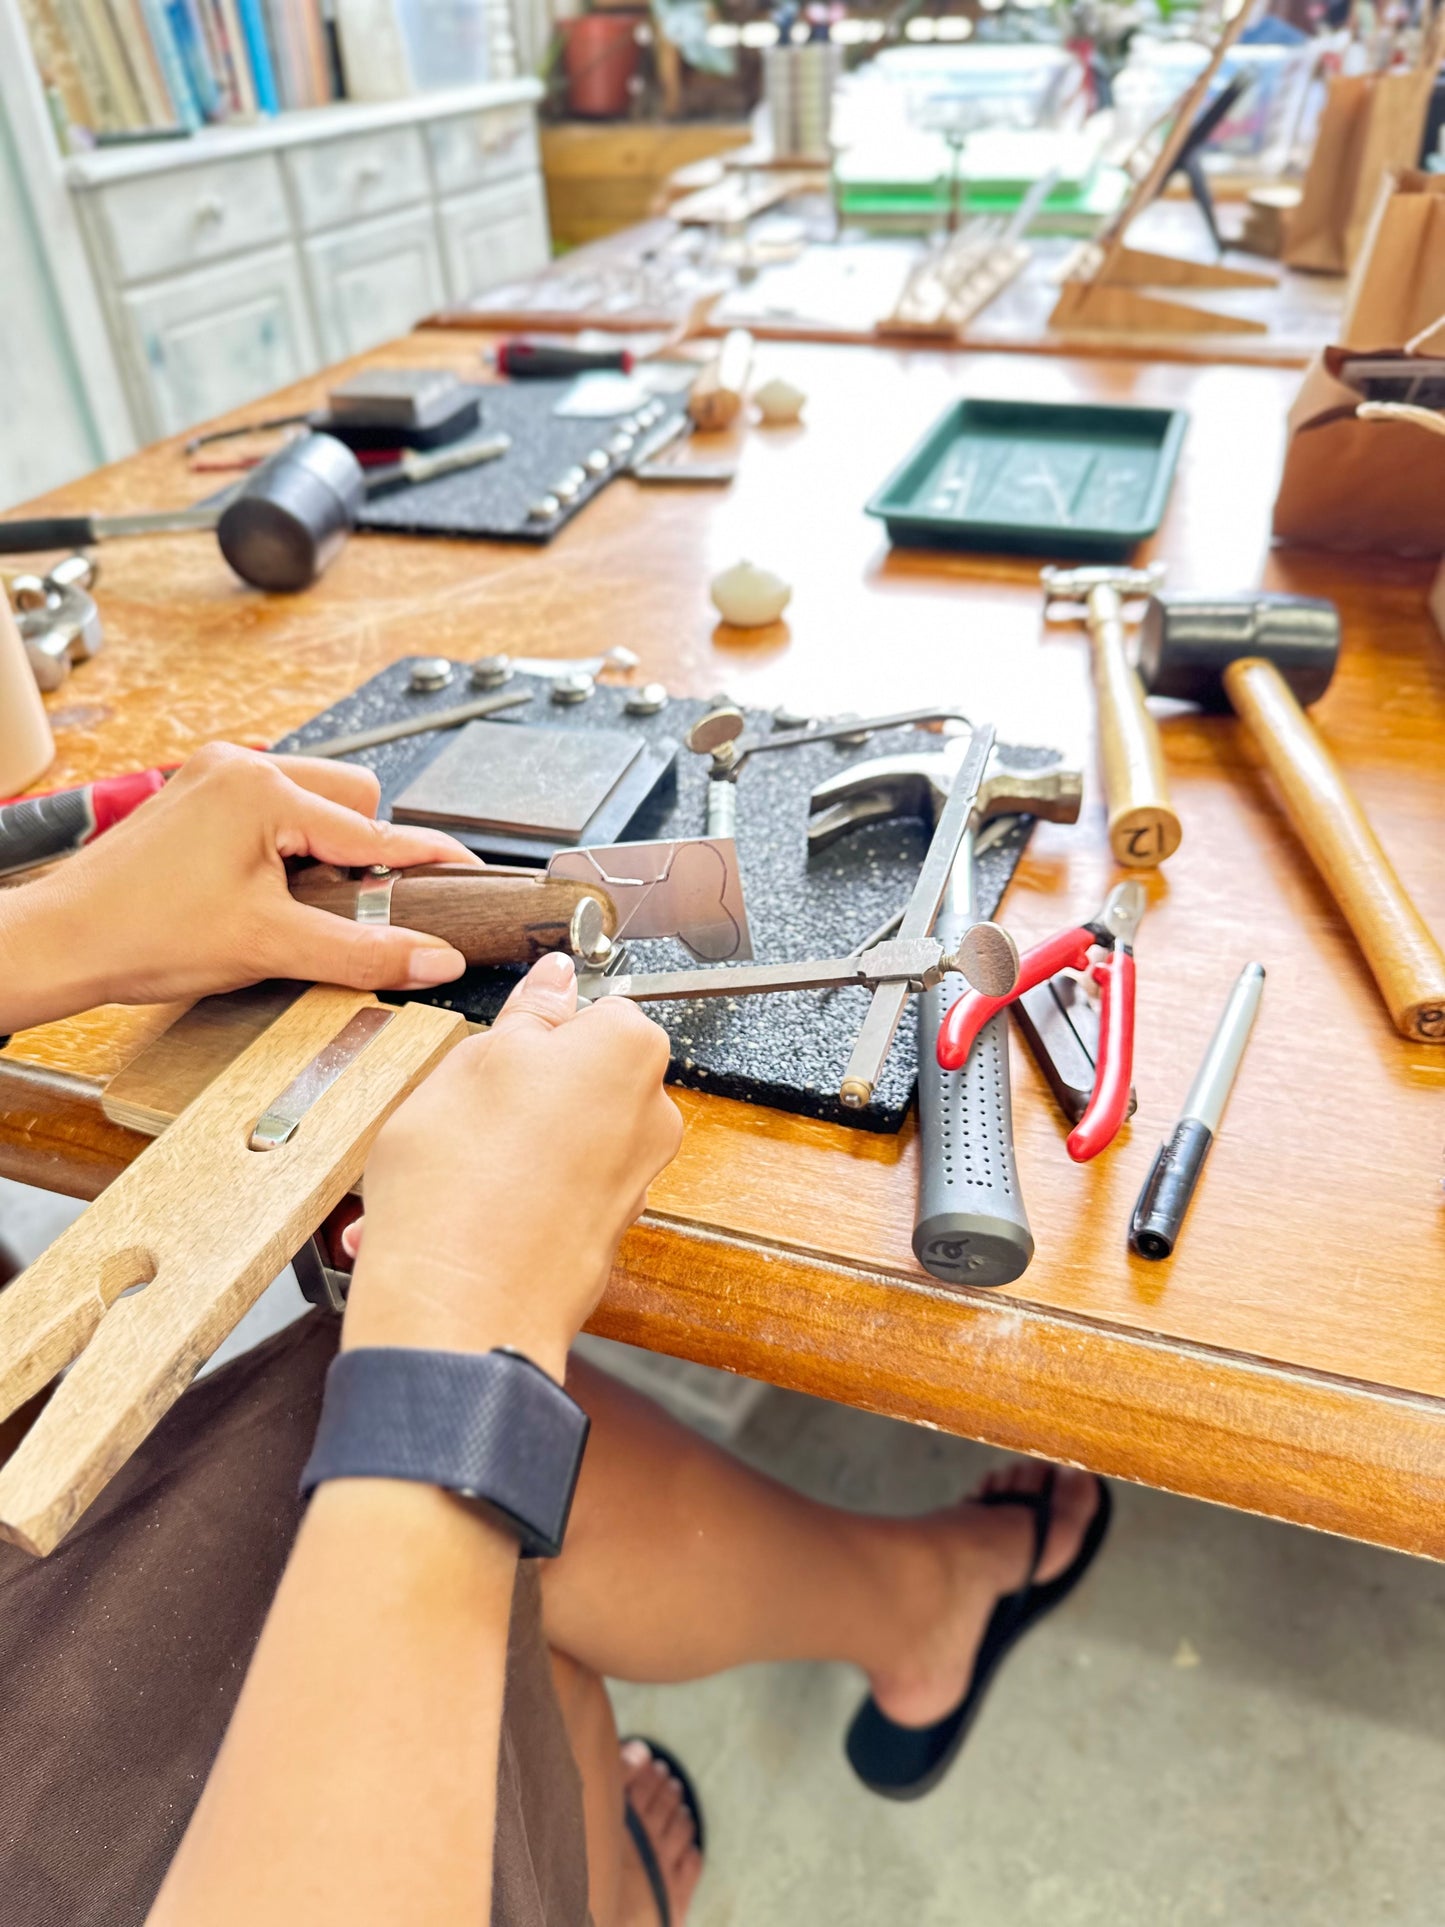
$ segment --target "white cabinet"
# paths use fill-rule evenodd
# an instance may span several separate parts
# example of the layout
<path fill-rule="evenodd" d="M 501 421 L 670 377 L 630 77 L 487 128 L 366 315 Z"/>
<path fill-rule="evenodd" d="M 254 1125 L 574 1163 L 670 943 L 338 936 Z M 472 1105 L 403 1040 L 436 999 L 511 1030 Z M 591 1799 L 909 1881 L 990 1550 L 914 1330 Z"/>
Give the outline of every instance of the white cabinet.
<path fill-rule="evenodd" d="M 61 382 L 74 370 L 80 419 L 55 428 L 113 459 L 137 444 L 256 399 L 335 360 L 405 333 L 430 311 L 545 264 L 549 245 L 534 120 L 541 87 L 535 80 L 504 80 L 380 103 L 349 103 L 200 132 L 186 141 L 141 143 L 60 157 L 15 0 L 0 0 L 0 175 L 4 175 L 6 121 L 16 134 L 15 161 L 28 206 L 16 224 L 0 193 L 0 350 L 30 371 L 27 442 L 44 402 L 31 338 L 48 320 L 45 289 L 53 282 L 65 326 L 55 328 L 52 356 Z M 5 283 L 26 272 L 11 243 L 34 231 L 47 272 L 22 307 Z M 0 476 L 74 472 L 77 455 L 57 448 L 52 466 L 30 470 L 0 464 Z M 18 407 L 0 400 L 0 424 L 10 429 Z"/>
<path fill-rule="evenodd" d="M 420 317 L 440 306 L 444 297 L 434 218 L 428 205 L 414 211 L 351 227 L 326 237 L 304 242 L 307 272 L 320 331 L 322 355 L 327 361 L 350 356 L 408 331 Z"/>
<path fill-rule="evenodd" d="M 123 344 L 128 365 L 139 370 L 152 415 L 145 432 L 168 434 L 292 382 L 314 369 L 320 360 L 295 253 L 286 246 L 124 294 L 120 300 L 127 331 Z"/>
<path fill-rule="evenodd" d="M 534 174 L 443 203 L 440 212 L 449 291 L 453 300 L 461 301 L 481 290 L 532 274 L 545 265 L 550 250 L 545 199 L 540 180 Z"/>

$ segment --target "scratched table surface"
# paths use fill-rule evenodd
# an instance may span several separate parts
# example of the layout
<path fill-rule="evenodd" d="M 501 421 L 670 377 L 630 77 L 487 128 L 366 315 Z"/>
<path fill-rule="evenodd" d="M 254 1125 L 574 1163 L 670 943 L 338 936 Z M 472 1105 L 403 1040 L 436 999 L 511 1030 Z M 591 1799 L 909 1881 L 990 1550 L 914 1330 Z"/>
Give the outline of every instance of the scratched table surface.
<path fill-rule="evenodd" d="M 1082 1169 L 1064 1156 L 1064 1126 L 1026 1053 L 1013 1049 L 1017 1152 L 1038 1255 L 1009 1290 L 945 1292 L 911 1258 L 918 1147 L 911 1125 L 893 1139 L 686 1091 L 686 1143 L 626 1245 L 594 1326 L 609 1335 L 918 1422 L 1408 1550 L 1445 1556 L 1445 1056 L 1393 1033 L 1359 952 L 1292 834 L 1241 725 L 1179 712 L 1161 727 L 1185 844 L 1149 887 L 1139 943 L 1138 1112 L 1109 1153 Z M 203 535 L 108 545 L 100 594 L 107 646 L 50 700 L 59 746 L 55 785 L 176 758 L 210 737 L 273 739 L 403 654 L 584 654 L 625 641 L 673 690 L 841 713 L 949 700 L 996 722 L 1002 739 L 1053 744 L 1087 758 L 1087 807 L 1077 827 L 1040 827 L 1003 908 L 1022 945 L 1094 910 L 1112 880 L 1094 767 L 1086 648 L 1080 630 L 1043 626 L 1035 563 L 891 550 L 862 504 L 929 424 L 961 394 L 1131 401 L 1187 408 L 1192 421 L 1156 554 L 1180 588 L 1270 586 L 1335 597 L 1345 618 L 1342 663 L 1315 716 L 1429 921 L 1445 931 L 1445 650 L 1426 617 L 1426 566 L 1268 550 L 1267 530 L 1294 374 L 1275 369 L 777 344 L 759 350 L 758 374 L 786 374 L 809 393 L 805 425 L 738 436 L 738 478 L 728 490 L 610 487 L 546 549 L 379 536 L 357 538 L 309 594 L 272 600 L 241 588 Z M 102 1086 L 175 1012 L 105 1010 L 16 1037 L 0 1057 L 0 1170 L 89 1196 L 143 1145 L 101 1115 Z M 1215 1150 L 1173 1261 L 1153 1266 L 1127 1254 L 1126 1220 L 1239 966 L 1256 957 L 1270 972 L 1260 1019 Z M 46 498 L 52 509 L 121 510 L 199 495 L 176 444 L 163 444 Z M 747 634 L 718 626 L 706 595 L 712 573 L 743 555 L 783 570 L 795 587 L 785 622 Z M 369 357 L 477 370 L 480 338 L 434 331 Z M 287 408 L 319 399 L 319 380 L 273 398 Z"/>

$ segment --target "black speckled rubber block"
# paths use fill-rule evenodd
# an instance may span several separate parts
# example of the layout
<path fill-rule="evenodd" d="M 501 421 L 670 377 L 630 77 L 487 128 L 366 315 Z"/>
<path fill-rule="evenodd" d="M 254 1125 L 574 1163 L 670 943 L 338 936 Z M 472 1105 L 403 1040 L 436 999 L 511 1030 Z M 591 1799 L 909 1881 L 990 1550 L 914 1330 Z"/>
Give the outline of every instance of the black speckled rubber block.
<path fill-rule="evenodd" d="M 575 498 L 548 521 L 530 519 L 528 508 L 548 493 L 559 478 L 617 431 L 617 418 L 559 417 L 552 411 L 574 382 L 568 379 L 489 384 L 482 389 L 481 426 L 468 440 L 485 439 L 503 430 L 512 437 L 512 446 L 502 457 L 380 497 L 363 508 L 358 522 L 363 529 L 381 532 L 548 542 L 619 472 L 615 469 L 585 481 Z M 659 395 L 668 411 L 647 434 L 653 436 L 686 411 L 683 400 Z"/>
<path fill-rule="evenodd" d="M 920 746 L 920 732 L 907 729 L 879 734 L 860 749 L 821 743 L 753 758 L 738 778 L 737 843 L 757 961 L 831 957 L 847 953 L 907 901 L 928 843 L 923 824 L 899 820 L 862 829 L 810 860 L 806 839 L 809 795 L 816 784 L 850 763 Z M 869 1004 L 866 989 L 655 1003 L 649 1011 L 673 1037 L 673 1081 L 876 1132 L 897 1131 L 909 1106 L 916 1079 L 914 1020 L 910 1003 L 872 1104 L 862 1112 L 847 1110 L 836 1095 L 853 1039 Z M 307 743 L 429 709 L 444 709 L 468 698 L 465 664 L 447 689 L 423 695 L 408 692 L 410 663 L 403 660 L 276 746 L 304 753 Z M 569 709 L 550 704 L 545 680 L 518 676 L 512 686 L 535 688 L 534 702 L 505 713 L 516 720 L 568 729 L 604 726 L 637 731 L 650 740 L 679 739 L 712 703 L 677 698 L 652 718 L 625 715 L 626 686 L 599 685 L 589 702 Z M 708 759 L 682 750 L 675 779 L 628 831 L 630 839 L 704 834 Z M 358 753 L 353 759 L 377 771 L 384 806 L 445 743 L 445 735 L 424 734 Z M 413 993 L 484 1022 L 494 1017 L 518 973 L 476 969 L 434 993 Z M 1027 818 L 978 859 L 978 896 L 984 915 L 996 909 L 1033 827 Z M 692 967 L 692 959 L 674 942 L 646 942 L 629 947 L 637 970 Z M 1040 765 L 1053 760 L 1053 751 L 1010 748 L 1013 760 Z M 750 727 L 768 727 L 766 714 L 749 713 Z"/>

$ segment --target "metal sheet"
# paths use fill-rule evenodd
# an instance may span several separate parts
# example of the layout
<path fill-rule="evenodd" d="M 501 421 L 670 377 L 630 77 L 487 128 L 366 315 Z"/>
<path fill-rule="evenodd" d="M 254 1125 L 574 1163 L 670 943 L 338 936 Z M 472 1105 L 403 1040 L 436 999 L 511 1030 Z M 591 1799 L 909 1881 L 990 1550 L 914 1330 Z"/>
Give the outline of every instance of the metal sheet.
<path fill-rule="evenodd" d="M 549 875 L 603 886 L 618 909 L 618 940 L 678 937 L 695 956 L 708 963 L 749 961 L 753 954 L 735 844 L 730 838 L 698 839 L 635 843 L 559 853 L 548 866 Z"/>
<path fill-rule="evenodd" d="M 605 730 L 571 731 L 541 727 L 476 723 L 465 727 L 392 803 L 394 821 L 543 837 L 574 844 L 637 759 L 643 746 L 640 736 Z"/>

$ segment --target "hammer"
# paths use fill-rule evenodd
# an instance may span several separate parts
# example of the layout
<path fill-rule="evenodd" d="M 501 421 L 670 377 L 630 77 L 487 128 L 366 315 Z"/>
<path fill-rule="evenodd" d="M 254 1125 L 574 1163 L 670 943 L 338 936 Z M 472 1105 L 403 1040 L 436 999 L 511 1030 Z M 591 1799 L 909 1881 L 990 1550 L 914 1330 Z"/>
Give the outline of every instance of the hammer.
<path fill-rule="evenodd" d="M 918 999 L 920 1182 L 912 1246 L 922 1266 L 941 1282 L 956 1286 L 996 1286 L 1012 1282 L 1028 1267 L 1034 1247 L 1015 1164 L 1006 1019 L 1001 1012 L 983 1028 L 960 1071 L 941 1070 L 935 1040 L 948 1008 L 961 991 L 947 979 Z M 906 814 L 934 822 L 967 739 L 958 737 L 939 751 L 880 758 L 852 766 L 817 787 L 811 799 L 810 850 L 826 847 L 855 827 Z M 1066 823 L 1078 818 L 1082 791 L 1081 772 L 1058 765 L 1035 768 L 1013 766 L 996 750 L 979 791 L 974 822 L 1020 813 Z M 933 933 L 946 944 L 955 941 L 974 919 L 974 831 L 971 827 L 961 844 Z"/>
<path fill-rule="evenodd" d="M 1340 640 L 1339 612 L 1329 601 L 1248 591 L 1227 596 L 1175 595 L 1151 597 L 1141 630 L 1139 664 L 1144 686 L 1153 693 L 1195 701 L 1208 709 L 1232 708 L 1248 724 L 1281 790 L 1286 812 L 1364 951 L 1397 1030 L 1417 1042 L 1445 1043 L 1445 956 L 1415 907 L 1324 743 L 1300 706 L 1324 694 L 1337 664 Z"/>
<path fill-rule="evenodd" d="M 1045 568 L 1041 574 L 1047 620 L 1057 602 L 1083 602 L 1090 641 L 1100 747 L 1108 814 L 1108 834 L 1112 854 L 1120 866 L 1154 868 L 1178 849 L 1182 834 L 1179 818 L 1170 804 L 1158 731 L 1126 649 L 1122 609 L 1126 597 L 1153 594 L 1163 577 L 1161 564 L 1144 569 L 1093 567 L 1071 569 Z"/>

